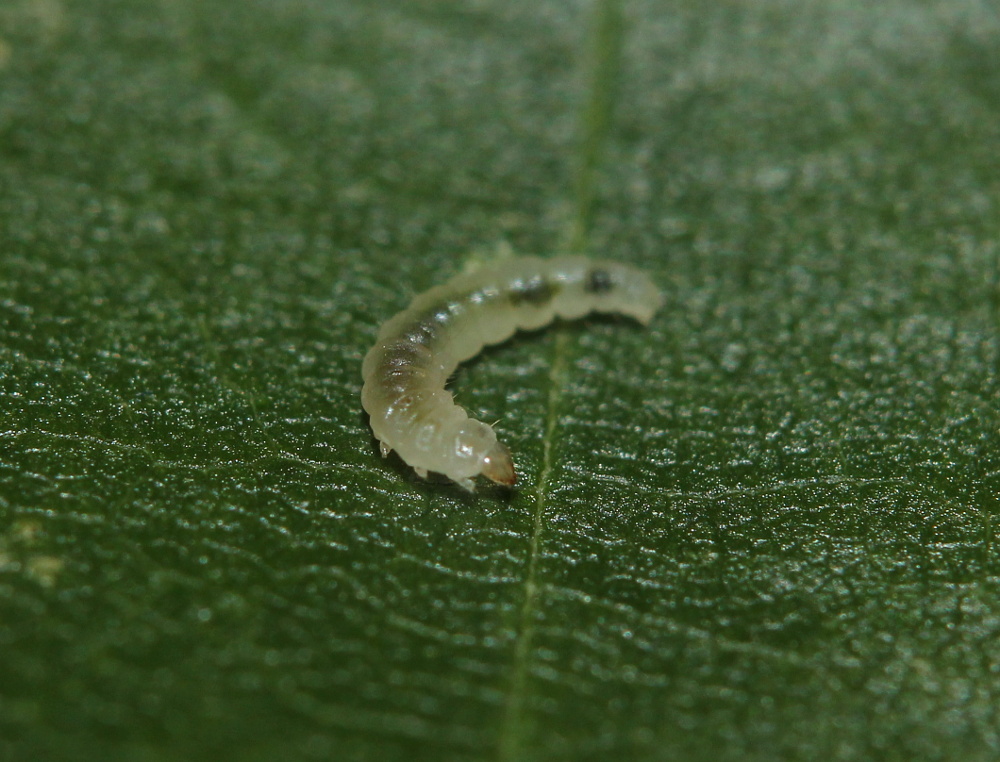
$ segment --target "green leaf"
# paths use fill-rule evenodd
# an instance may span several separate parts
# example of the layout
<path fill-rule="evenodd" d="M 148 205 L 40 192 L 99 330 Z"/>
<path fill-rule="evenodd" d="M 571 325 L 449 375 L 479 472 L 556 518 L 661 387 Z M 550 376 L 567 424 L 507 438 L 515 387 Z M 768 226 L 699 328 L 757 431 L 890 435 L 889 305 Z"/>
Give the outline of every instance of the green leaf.
<path fill-rule="evenodd" d="M 655 2 L 266 0 L 7 0 L 0 11 L 0 759 L 104 760 L 815 760 L 988 760 L 1000 756 L 1000 564 L 993 526 L 1000 487 L 1000 228 L 1000 12 L 983 0 L 708 3 Z M 379 456 L 359 402 L 361 360 L 380 324 L 420 291 L 506 246 L 527 254 L 571 247 L 644 266 L 669 298 L 649 330 L 620 319 L 592 319 L 520 336 L 462 368 L 453 386 L 470 412 L 498 424 L 523 477 L 516 493 L 484 487 L 473 496 Z"/>

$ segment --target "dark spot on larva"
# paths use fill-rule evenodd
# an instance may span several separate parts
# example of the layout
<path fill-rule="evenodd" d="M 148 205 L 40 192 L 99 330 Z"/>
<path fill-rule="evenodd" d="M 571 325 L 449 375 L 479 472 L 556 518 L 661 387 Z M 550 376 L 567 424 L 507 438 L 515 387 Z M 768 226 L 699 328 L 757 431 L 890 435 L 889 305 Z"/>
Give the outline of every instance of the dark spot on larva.
<path fill-rule="evenodd" d="M 417 315 L 409 325 L 402 331 L 402 338 L 406 341 L 414 344 L 418 344 L 428 347 L 432 346 L 439 337 L 443 329 L 447 324 L 450 315 L 445 311 L 436 309 L 423 314 Z"/>
<path fill-rule="evenodd" d="M 585 281 L 584 287 L 586 292 L 592 294 L 601 295 L 609 293 L 614 287 L 614 282 L 611 275 L 607 270 L 601 269 L 593 269 L 588 272 Z"/>
<path fill-rule="evenodd" d="M 510 303 L 515 306 L 526 304 L 534 306 L 541 306 L 549 302 L 558 292 L 558 286 L 548 281 L 539 274 L 526 281 L 517 281 L 510 290 L 509 297 Z"/>
<path fill-rule="evenodd" d="M 384 376 L 392 373 L 398 369 L 405 369 L 416 366 L 421 367 L 426 365 L 431 355 L 430 350 L 424 345 L 404 339 L 400 339 L 393 342 L 384 348 L 384 353 L 376 367 L 379 374 Z"/>
<path fill-rule="evenodd" d="M 408 326 L 403 335 L 406 341 L 415 344 L 420 344 L 424 346 L 431 346 L 436 335 L 435 326 L 429 322 L 418 321 Z"/>

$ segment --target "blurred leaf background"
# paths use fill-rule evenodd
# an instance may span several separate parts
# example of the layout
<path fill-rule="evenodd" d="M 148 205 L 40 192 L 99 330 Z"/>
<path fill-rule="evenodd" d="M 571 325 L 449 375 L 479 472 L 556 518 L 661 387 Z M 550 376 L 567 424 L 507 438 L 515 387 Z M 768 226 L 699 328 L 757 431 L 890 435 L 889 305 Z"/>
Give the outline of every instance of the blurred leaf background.
<path fill-rule="evenodd" d="M 1000 476 L 998 388 L 1000 289 L 1000 9 L 986 0 L 801 1 L 359 0 L 6 0 L 0 8 L 0 760 L 322 760 L 988 760 L 1000 756 L 1000 567 L 994 525 Z M 649 331 L 622 320 L 591 320 L 521 336 L 465 367 L 454 382 L 461 403 L 497 426 L 516 454 L 524 485 L 513 495 L 485 487 L 472 497 L 378 456 L 359 403 L 359 363 L 381 322 L 418 292 L 506 246 L 527 254 L 575 248 L 647 268 L 669 297 Z"/>

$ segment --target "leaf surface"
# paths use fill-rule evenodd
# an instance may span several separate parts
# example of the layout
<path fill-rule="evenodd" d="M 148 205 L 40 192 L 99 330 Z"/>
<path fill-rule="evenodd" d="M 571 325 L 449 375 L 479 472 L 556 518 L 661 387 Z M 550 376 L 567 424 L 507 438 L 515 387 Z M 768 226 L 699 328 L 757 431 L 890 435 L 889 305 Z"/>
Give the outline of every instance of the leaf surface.
<path fill-rule="evenodd" d="M 18 759 L 742 760 L 995 759 L 1000 750 L 1000 570 L 993 526 L 1000 480 L 998 209 L 1000 202 L 1000 14 L 989 2 L 626 2 L 322 2 L 12 0 L 0 10 L 0 758 Z M 515 454 L 523 487 L 466 494 L 379 456 L 360 406 L 360 363 L 380 324 L 419 292 L 505 247 L 545 254 L 568 245 L 647 268 L 669 298 L 649 330 L 620 319 L 592 319 L 519 336 L 463 367 L 452 385 L 462 405 L 496 426 Z"/>

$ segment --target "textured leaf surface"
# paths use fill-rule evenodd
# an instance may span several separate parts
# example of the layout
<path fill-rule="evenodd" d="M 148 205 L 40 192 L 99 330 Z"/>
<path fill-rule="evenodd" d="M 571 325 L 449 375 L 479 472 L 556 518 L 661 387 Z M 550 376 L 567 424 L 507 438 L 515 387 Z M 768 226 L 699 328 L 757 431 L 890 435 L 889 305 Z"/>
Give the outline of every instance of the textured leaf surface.
<path fill-rule="evenodd" d="M 592 7 L 584 2 L 503 0 L 477 2 L 9 0 L 0 7 L 0 751 L 2 759 L 855 760 L 994 760 L 1000 751 L 1000 567 L 993 526 L 999 483 L 1000 12 L 986 0 L 691 3 L 630 0 L 591 34 Z M 461 402 L 498 427 L 515 452 L 525 485 L 513 495 L 486 488 L 472 498 L 378 457 L 359 403 L 359 364 L 380 322 L 424 289 L 507 243 L 520 253 L 550 252 L 568 242 L 648 268 L 669 298 L 649 331 L 621 320 L 594 320 L 522 336 L 465 367 L 454 382 Z"/>

